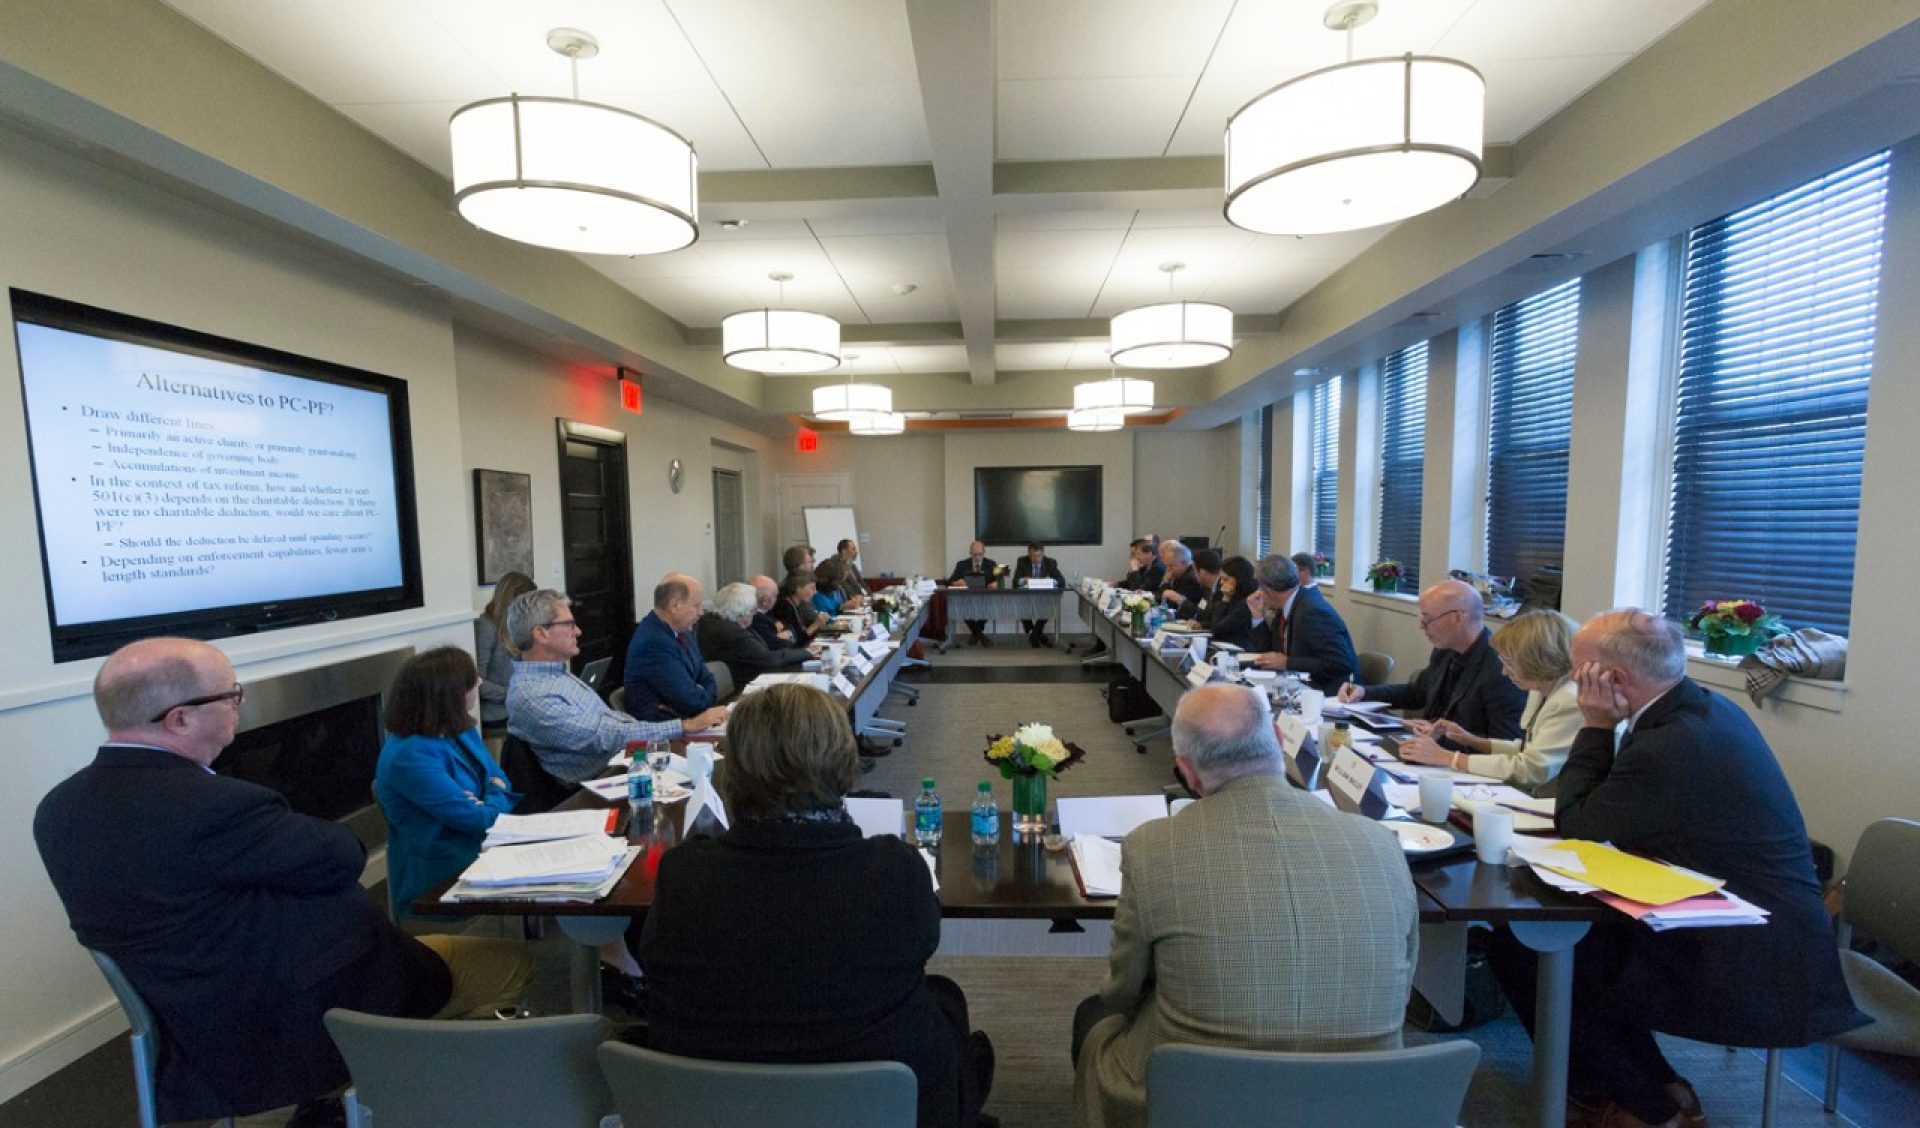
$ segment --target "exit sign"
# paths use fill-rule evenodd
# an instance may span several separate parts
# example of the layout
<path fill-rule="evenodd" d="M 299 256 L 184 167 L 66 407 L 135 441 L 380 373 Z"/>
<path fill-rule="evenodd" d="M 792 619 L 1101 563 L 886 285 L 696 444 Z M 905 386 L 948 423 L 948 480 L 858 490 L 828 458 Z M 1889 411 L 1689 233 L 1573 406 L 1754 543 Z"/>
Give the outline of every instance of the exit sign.
<path fill-rule="evenodd" d="M 800 428 L 797 432 L 795 442 L 795 451 L 801 453 L 812 453 L 818 450 L 819 437 L 816 431 L 806 428 Z"/>

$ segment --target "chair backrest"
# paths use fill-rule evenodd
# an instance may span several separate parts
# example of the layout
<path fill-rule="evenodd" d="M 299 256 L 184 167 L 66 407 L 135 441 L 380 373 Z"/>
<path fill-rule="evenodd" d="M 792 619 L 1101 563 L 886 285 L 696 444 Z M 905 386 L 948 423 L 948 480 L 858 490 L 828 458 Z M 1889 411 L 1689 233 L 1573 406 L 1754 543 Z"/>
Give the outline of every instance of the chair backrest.
<path fill-rule="evenodd" d="M 716 679 L 716 703 L 724 702 L 734 696 L 736 688 L 730 669 L 723 661 L 708 661 L 704 664 Z"/>
<path fill-rule="evenodd" d="M 612 689 L 608 699 L 609 707 L 618 712 L 625 713 L 625 698 L 624 685 Z"/>
<path fill-rule="evenodd" d="M 895 1061 L 796 1065 L 716 1062 L 682 1058 L 611 1041 L 598 1049 L 600 1063 L 624 1122 L 630 1125 L 670 1125 L 676 1128 L 913 1128 L 917 1113 L 917 1081 L 909 1067 Z"/>
<path fill-rule="evenodd" d="M 1360 652 L 1357 656 L 1357 675 L 1361 684 L 1366 685 L 1384 684 L 1391 675 L 1396 662 L 1392 656 L 1382 652 Z"/>
<path fill-rule="evenodd" d="M 449 1021 L 398 1019 L 333 1008 L 325 1016 L 326 1027 L 349 1067 L 356 1100 L 370 1110 L 379 1128 L 439 1128 L 456 1123 L 464 1128 L 596 1128 L 614 1103 L 595 1061 L 594 1050 L 611 1032 L 611 1025 L 598 1015 L 573 1015 L 505 1021 Z"/>
<path fill-rule="evenodd" d="M 534 814 L 551 810 L 578 790 L 577 786 L 553 776 L 539 763 L 537 755 L 523 739 L 509 733 L 502 743 L 500 761 L 511 788 L 523 796 L 514 809 L 515 814 Z"/>
<path fill-rule="evenodd" d="M 581 670 L 580 679 L 591 688 L 598 691 L 602 681 L 611 666 L 612 657 L 608 656 L 588 662 Z"/>
<path fill-rule="evenodd" d="M 114 959 L 96 950 L 88 949 L 129 1020 L 137 1106 L 140 1128 L 157 1128 L 159 1123 L 155 1099 L 154 1074 L 159 1049 L 157 1027 L 152 1013 Z"/>
<path fill-rule="evenodd" d="M 1241 1128 L 1349 1128 L 1354 1125 L 1393 1125 L 1397 1128 L 1453 1128 L 1480 1055 L 1479 1046 L 1461 1039 L 1404 1049 L 1345 1053 L 1268 1053 L 1201 1046 L 1163 1046 L 1149 1059 L 1147 1082 L 1149 1128 L 1212 1128 L 1228 1124 Z"/>
<path fill-rule="evenodd" d="M 1847 872 L 1842 917 L 1909 960 L 1920 960 L 1920 822 L 1889 817 L 1873 823 L 1860 837 Z"/>

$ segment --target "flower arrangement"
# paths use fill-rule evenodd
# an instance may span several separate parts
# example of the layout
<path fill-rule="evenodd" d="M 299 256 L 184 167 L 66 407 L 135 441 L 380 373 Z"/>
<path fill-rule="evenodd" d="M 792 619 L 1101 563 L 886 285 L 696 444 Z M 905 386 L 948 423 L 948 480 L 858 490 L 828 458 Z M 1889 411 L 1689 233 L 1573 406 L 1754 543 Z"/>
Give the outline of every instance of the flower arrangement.
<path fill-rule="evenodd" d="M 1402 575 L 1402 568 L 1400 562 L 1390 559 L 1383 559 L 1372 564 L 1367 571 L 1366 578 L 1376 591 L 1392 591 L 1397 587 Z"/>
<path fill-rule="evenodd" d="M 1779 615 L 1769 612 L 1760 604 L 1751 600 L 1707 600 L 1687 621 L 1688 628 L 1703 633 L 1708 653 L 1734 655 L 1753 653 L 1765 641 L 1787 632 Z"/>
<path fill-rule="evenodd" d="M 992 737 L 985 753 L 986 761 L 999 770 L 1003 778 L 1012 779 L 1017 776 L 1043 774 L 1054 775 L 1084 758 L 1084 749 L 1058 739 L 1050 725 L 1029 723 L 1020 726 L 1010 735 Z"/>
<path fill-rule="evenodd" d="M 1131 612 L 1144 612 L 1152 608 L 1154 602 L 1150 596 L 1136 592 L 1123 596 L 1121 603 L 1123 608 Z"/>
<path fill-rule="evenodd" d="M 1333 573 L 1333 563 L 1330 557 L 1324 553 L 1316 551 L 1313 555 L 1313 575 L 1317 578 L 1331 577 Z"/>

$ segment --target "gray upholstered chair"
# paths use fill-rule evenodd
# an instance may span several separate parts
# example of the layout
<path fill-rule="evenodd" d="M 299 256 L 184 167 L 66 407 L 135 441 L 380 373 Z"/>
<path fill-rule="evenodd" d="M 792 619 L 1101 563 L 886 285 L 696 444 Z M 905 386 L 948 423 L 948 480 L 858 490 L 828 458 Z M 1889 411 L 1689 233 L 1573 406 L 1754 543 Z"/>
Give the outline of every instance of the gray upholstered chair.
<path fill-rule="evenodd" d="M 625 698 L 624 685 L 613 689 L 608 698 L 608 705 L 616 711 L 625 712 Z"/>
<path fill-rule="evenodd" d="M 348 1128 L 377 1123 L 378 1128 L 443 1128 L 456 1123 L 464 1128 L 596 1128 L 613 1109 L 613 1099 L 595 1062 L 594 1051 L 613 1027 L 598 1015 L 573 1015 L 505 1021 L 449 1021 L 398 1019 L 335 1008 L 324 1016 L 327 1028 L 348 1066 L 353 1081 L 346 1097 Z"/>
<path fill-rule="evenodd" d="M 1869 825 L 1857 844 L 1845 879 L 1840 936 L 1842 968 L 1857 1007 L 1872 1017 L 1875 1022 L 1829 1040 L 1825 1109 L 1834 1112 L 1838 1096 L 1841 1047 L 1920 1057 L 1920 991 L 1880 964 L 1847 948 L 1855 925 L 1905 960 L 1920 961 L 1920 822 L 1888 818 Z"/>
<path fill-rule="evenodd" d="M 1391 655 L 1370 651 L 1357 654 L 1357 677 L 1361 685 L 1373 685 L 1384 684 L 1391 675 L 1395 665 L 1395 660 Z"/>
<path fill-rule="evenodd" d="M 605 1043 L 597 1053 L 624 1122 L 629 1125 L 671 1125 L 677 1128 L 913 1128 L 917 1111 L 917 1082 L 910 1068 L 898 1062 L 876 1062 L 788 1065 L 717 1062 L 684 1058 L 619 1043 Z"/>
<path fill-rule="evenodd" d="M 737 690 L 729 667 L 722 661 L 706 661 L 705 666 L 714 676 L 716 681 L 715 704 L 722 703 L 732 698 Z"/>
<path fill-rule="evenodd" d="M 1462 1039 L 1403 1049 L 1344 1053 L 1271 1053 L 1204 1046 L 1168 1045 L 1156 1050 L 1147 1064 L 1148 1123 L 1151 1128 L 1281 1128 L 1350 1128 L 1355 1125 L 1393 1125 L 1397 1128 L 1453 1128 L 1480 1056 L 1479 1046 Z"/>
<path fill-rule="evenodd" d="M 149 1008 L 115 961 L 103 953 L 88 949 L 117 999 L 129 1022 L 131 1033 L 131 1049 L 139 1128 L 159 1128 L 155 1096 L 154 1072 L 159 1052 L 159 1037 L 157 1025 Z M 233 1120 L 229 1116 L 218 1122 L 223 1128 L 232 1128 Z"/>

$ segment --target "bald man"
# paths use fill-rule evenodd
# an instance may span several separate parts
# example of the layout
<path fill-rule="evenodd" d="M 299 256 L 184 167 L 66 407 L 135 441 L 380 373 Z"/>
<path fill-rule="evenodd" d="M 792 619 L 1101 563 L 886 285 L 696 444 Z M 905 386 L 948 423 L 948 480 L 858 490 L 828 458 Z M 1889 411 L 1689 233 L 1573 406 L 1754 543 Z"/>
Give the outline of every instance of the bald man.
<path fill-rule="evenodd" d="M 1432 723 L 1445 718 L 1471 732 L 1509 740 L 1521 736 L 1520 718 L 1526 701 L 1526 693 L 1504 676 L 1498 654 L 1492 648 L 1480 596 L 1469 584 L 1451 579 L 1429 586 L 1419 597 L 1419 626 L 1433 647 L 1429 665 L 1410 682 L 1366 687 L 1350 682 L 1340 686 L 1339 697 L 1342 702 L 1378 701 L 1419 714 L 1409 722 L 1418 741 L 1430 743 Z M 1451 748 L 1444 740 L 1436 747 Z"/>
<path fill-rule="evenodd" d="M 340 1111 L 325 1095 L 347 1081 L 347 1072 L 320 1019 L 332 1006 L 416 1019 L 486 1011 L 518 1001 L 535 967 L 518 944 L 434 935 L 417 941 L 396 929 L 360 885 L 366 852 L 343 824 L 294 813 L 276 791 L 214 773 L 211 766 L 236 733 L 244 691 L 224 654 L 201 641 L 161 638 L 129 644 L 104 662 L 94 682 L 95 705 L 109 733 L 93 762 L 54 788 L 40 803 L 34 822 L 35 842 L 80 944 L 113 957 L 159 1020 L 164 1046 L 158 1058 L 157 1109 L 164 1122 L 249 1114 L 302 1102 L 292 1124 L 323 1124 Z"/>
<path fill-rule="evenodd" d="M 1171 818 L 1146 823 L 1124 839 L 1108 982 L 1076 1012 L 1076 1124 L 1086 1128 L 1145 1128 L 1147 1059 L 1163 1043 L 1202 1044 L 1266 1050 L 1326 1052 L 1398 1048 L 1418 942 L 1416 895 L 1396 837 L 1373 822 L 1336 811 L 1288 784 L 1265 695 L 1243 686 L 1212 685 L 1188 692 L 1179 702 L 1171 730 L 1177 770 L 1200 800 Z"/>
<path fill-rule="evenodd" d="M 787 649 L 805 649 L 805 640 L 797 640 L 786 626 L 773 618 L 772 612 L 778 599 L 779 589 L 777 582 L 767 575 L 757 575 L 750 580 L 756 596 L 755 610 L 748 627 L 772 651 Z"/>
<path fill-rule="evenodd" d="M 640 720 L 653 721 L 695 718 L 717 704 L 717 680 L 706 667 L 694 631 L 702 612 L 705 593 L 698 579 L 683 573 L 668 573 L 654 589 L 652 611 L 637 624 L 628 649 L 624 677 L 626 713 Z"/>

